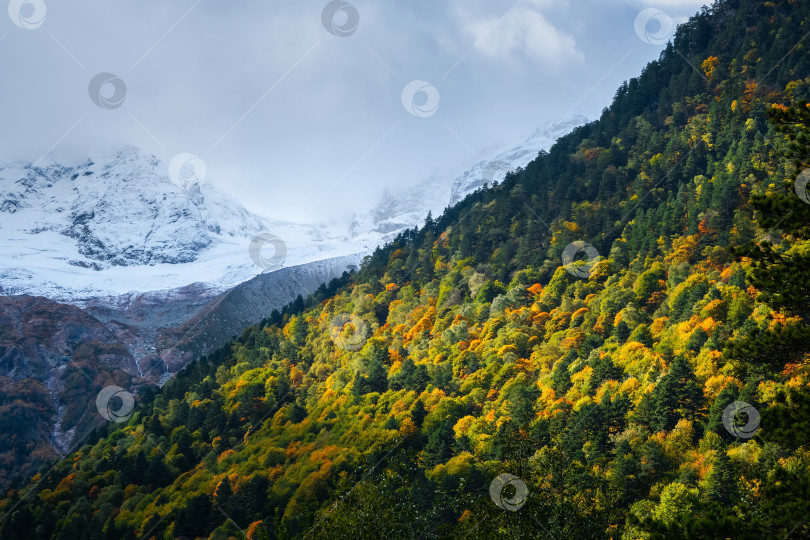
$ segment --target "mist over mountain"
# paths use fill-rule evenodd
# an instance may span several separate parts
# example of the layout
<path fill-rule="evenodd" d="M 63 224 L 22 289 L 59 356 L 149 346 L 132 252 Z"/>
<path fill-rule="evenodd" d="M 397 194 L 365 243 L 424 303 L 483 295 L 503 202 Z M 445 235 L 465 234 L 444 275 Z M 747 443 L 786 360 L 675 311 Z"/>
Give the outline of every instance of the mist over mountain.
<path fill-rule="evenodd" d="M 486 184 L 502 181 L 507 173 L 523 167 L 559 138 L 588 120 L 576 115 L 538 129 L 520 145 L 482 160 L 455 178 L 431 176 L 394 194 L 388 190 L 373 208 L 359 215 L 343 230 L 331 224 L 301 224 L 281 222 L 252 213 L 205 182 L 185 188 L 170 180 L 168 165 L 132 146 L 110 156 L 69 164 L 48 162 L 0 167 L 0 292 L 7 295 L 20 294 L 38 295 L 69 302 L 174 289 L 194 284 L 211 294 L 221 292 L 265 271 L 249 258 L 250 241 L 264 231 L 281 238 L 288 249 L 283 265 L 297 265 L 352 254 L 366 254 L 404 230 L 421 225 L 429 212 L 436 214 Z"/>

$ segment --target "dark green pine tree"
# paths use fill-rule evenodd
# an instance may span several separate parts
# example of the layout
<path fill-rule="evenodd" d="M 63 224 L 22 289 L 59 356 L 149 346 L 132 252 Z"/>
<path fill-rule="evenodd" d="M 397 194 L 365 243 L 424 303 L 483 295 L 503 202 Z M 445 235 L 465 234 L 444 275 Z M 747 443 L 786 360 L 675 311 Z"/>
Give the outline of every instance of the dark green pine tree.
<path fill-rule="evenodd" d="M 638 476 L 640 471 L 638 458 L 633 455 L 630 445 L 626 440 L 622 440 L 617 447 L 616 452 L 616 457 L 613 463 L 610 482 L 613 489 L 617 491 L 620 499 L 616 502 L 621 506 L 627 506 L 641 495 L 641 487 Z"/>
<path fill-rule="evenodd" d="M 614 335 L 619 342 L 622 343 L 626 342 L 629 337 L 631 333 L 631 330 L 626 322 L 622 319 L 616 326 L 614 333 Z"/>
<path fill-rule="evenodd" d="M 199 494 L 191 498 L 186 505 L 178 510 L 175 522 L 174 533 L 175 537 L 182 536 L 193 538 L 200 536 L 207 537 L 212 527 L 212 522 L 215 517 L 218 522 L 218 518 L 213 514 L 211 502 L 207 494 Z"/>
<path fill-rule="evenodd" d="M 215 489 L 214 496 L 215 503 L 227 510 L 227 506 L 229 505 L 231 497 L 233 493 L 228 476 L 225 476 L 219 483 Z"/>
<path fill-rule="evenodd" d="M 691 351 L 695 353 L 699 352 L 708 339 L 708 334 L 699 326 L 691 335 L 686 344 L 686 348 Z"/>
<path fill-rule="evenodd" d="M 158 437 L 162 436 L 164 434 L 162 425 L 157 414 L 153 414 L 150 418 L 148 430 L 153 436 Z"/>
<path fill-rule="evenodd" d="M 653 338 L 648 326 L 643 324 L 641 324 L 631 333 L 627 339 L 628 341 L 633 342 L 633 341 L 641 343 L 649 348 L 653 348 Z"/>
<path fill-rule="evenodd" d="M 431 380 L 426 367 L 423 363 L 415 367 L 415 369 L 408 388 L 417 392 L 423 391 Z"/>
<path fill-rule="evenodd" d="M 679 356 L 670 364 L 670 370 L 655 387 L 652 398 L 652 409 L 650 421 L 650 427 L 656 431 L 673 429 L 680 418 L 692 419 L 699 406 L 702 394 L 700 386 L 697 382 L 691 367 L 685 359 Z"/>
<path fill-rule="evenodd" d="M 150 485 L 154 488 L 164 487 L 172 483 L 173 477 L 161 454 L 159 457 L 155 457 L 150 460 L 147 468 L 143 475 L 143 481 L 146 485 Z"/>
<path fill-rule="evenodd" d="M 417 428 L 421 428 L 424 420 L 427 415 L 427 412 L 421 399 L 417 400 L 411 412 L 411 417 L 414 423 Z"/>
<path fill-rule="evenodd" d="M 640 463 L 639 480 L 643 486 L 642 491 L 649 490 L 652 486 L 667 474 L 670 470 L 672 465 L 660 444 L 656 440 L 650 439 L 641 445 L 639 449 Z"/>
<path fill-rule="evenodd" d="M 254 474 L 247 482 L 244 487 L 244 510 L 248 518 L 251 522 L 263 518 L 268 505 L 268 491 L 270 487 L 270 482 L 264 474 Z"/>
<path fill-rule="evenodd" d="M 375 392 L 384 393 L 388 388 L 388 373 L 385 364 L 388 359 L 388 352 L 387 348 L 374 341 L 370 346 L 368 354 L 365 360 L 368 374 L 365 378 L 365 392 Z"/>
<path fill-rule="evenodd" d="M 358 400 L 366 393 L 366 389 L 365 378 L 360 371 L 355 371 L 355 374 L 353 382 L 352 393 L 355 399 Z"/>
<path fill-rule="evenodd" d="M 422 460 L 426 469 L 432 468 L 439 464 L 446 462 L 452 455 L 452 449 L 454 440 L 452 428 L 453 426 L 451 419 L 447 419 L 428 434 L 427 442 L 422 455 Z"/>
<path fill-rule="evenodd" d="M 593 392 L 606 380 L 621 380 L 623 373 L 623 371 L 615 365 L 611 356 L 606 354 L 604 357 L 599 357 L 594 360 L 591 366 L 593 371 L 588 385 Z"/>
<path fill-rule="evenodd" d="M 374 359 L 369 366 L 369 374 L 366 380 L 366 387 L 369 392 L 377 392 L 382 393 L 386 391 L 388 387 L 387 370 L 381 361 Z"/>
<path fill-rule="evenodd" d="M 707 422 L 707 430 L 715 432 L 728 441 L 734 440 L 736 438 L 726 430 L 723 424 L 722 417 L 725 408 L 736 399 L 737 395 L 736 389 L 731 385 L 727 385 L 716 397 L 709 411 Z"/>
<path fill-rule="evenodd" d="M 561 395 L 568 391 L 572 386 L 571 375 L 568 369 L 570 365 L 577 357 L 577 352 L 575 349 L 571 349 L 557 364 L 553 371 L 551 385 L 557 395 Z"/>
<path fill-rule="evenodd" d="M 712 468 L 707 477 L 707 484 L 706 493 L 708 498 L 713 501 L 726 505 L 731 505 L 735 501 L 737 492 L 736 479 L 736 475 L 730 460 L 724 448 L 718 448 L 712 462 Z"/>

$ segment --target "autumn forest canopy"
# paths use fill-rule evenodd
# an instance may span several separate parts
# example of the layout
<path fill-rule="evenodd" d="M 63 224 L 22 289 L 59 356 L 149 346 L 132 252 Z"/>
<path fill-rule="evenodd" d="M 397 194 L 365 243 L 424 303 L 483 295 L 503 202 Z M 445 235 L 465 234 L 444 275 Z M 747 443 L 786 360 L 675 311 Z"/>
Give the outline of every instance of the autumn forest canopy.
<path fill-rule="evenodd" d="M 622 86 L 598 120 L 576 129 L 526 166 L 376 250 L 360 268 L 248 329 L 217 353 L 198 359 L 161 388 L 139 394 L 133 418 L 95 433 L 74 453 L 11 486 L 0 503 L 0 538 L 517 538 L 802 538 L 810 535 L 810 199 L 807 194 L 810 142 L 810 3 L 798 1 L 722 0 L 681 25 L 659 59 Z"/>

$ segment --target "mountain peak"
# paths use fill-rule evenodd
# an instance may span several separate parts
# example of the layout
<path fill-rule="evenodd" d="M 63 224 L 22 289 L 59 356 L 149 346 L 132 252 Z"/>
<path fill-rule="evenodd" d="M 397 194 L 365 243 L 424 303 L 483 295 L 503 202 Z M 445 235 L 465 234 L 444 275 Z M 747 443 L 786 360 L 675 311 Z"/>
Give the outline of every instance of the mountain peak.
<path fill-rule="evenodd" d="M 554 138 L 554 142 L 558 138 L 567 134 L 576 128 L 589 122 L 587 117 L 577 114 L 573 114 L 555 120 L 544 125 L 536 129 L 531 136 L 527 138 L 527 142 L 539 139 L 549 139 Z"/>
<path fill-rule="evenodd" d="M 362 234 L 380 237 L 388 242 L 404 229 L 422 225 L 428 212 L 438 215 L 445 207 L 454 205 L 471 193 L 483 186 L 502 181 L 508 172 L 524 167 L 537 156 L 540 151 L 549 149 L 557 139 L 581 125 L 587 123 L 588 119 L 580 115 L 570 115 L 541 126 L 522 143 L 510 149 L 483 159 L 455 179 L 450 179 L 437 175 L 431 175 L 418 184 L 396 192 L 386 188 L 376 206 L 365 214 L 355 214 L 350 230 L 351 235 L 358 237 Z"/>
<path fill-rule="evenodd" d="M 547 150 L 560 138 L 579 126 L 587 123 L 588 119 L 580 115 L 571 115 L 550 122 L 536 129 L 523 143 L 489 158 L 482 160 L 455 180 L 451 187 L 450 205 L 455 204 L 476 190 L 494 182 L 502 182 L 508 173 L 526 165 L 536 158 L 540 151 Z"/>

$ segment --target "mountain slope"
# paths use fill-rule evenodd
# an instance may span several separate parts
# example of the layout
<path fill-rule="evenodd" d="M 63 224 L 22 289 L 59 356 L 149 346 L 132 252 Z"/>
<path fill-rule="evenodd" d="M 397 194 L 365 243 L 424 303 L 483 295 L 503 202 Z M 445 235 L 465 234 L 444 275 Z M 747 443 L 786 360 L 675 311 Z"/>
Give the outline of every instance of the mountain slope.
<path fill-rule="evenodd" d="M 64 537 L 355 538 L 512 538 L 795 538 L 810 536 L 806 516 L 810 508 L 810 382 L 808 298 L 782 295 L 809 252 L 808 211 L 795 192 L 795 179 L 810 157 L 785 158 L 790 140 L 769 121 L 783 110 L 799 144 L 810 134 L 808 106 L 792 101 L 810 98 L 810 61 L 800 45 L 810 22 L 810 5 L 799 3 L 726 0 L 686 22 L 658 61 L 621 88 L 599 121 L 581 127 L 495 188 L 477 191 L 417 231 L 407 231 L 372 254 L 352 281 L 327 298 L 314 298 L 245 331 L 236 343 L 193 363 L 155 394 L 143 395 L 137 412 L 125 427 L 114 426 L 1 502 L 0 535 L 19 538 Z M 743 250 L 732 258 L 729 244 Z"/>
<path fill-rule="evenodd" d="M 322 229 L 275 222 L 252 214 L 207 186 L 182 189 L 169 181 L 163 166 L 155 157 L 127 147 L 113 156 L 71 164 L 52 163 L 0 168 L 1 238 L 0 291 L 6 294 L 43 294 L 84 308 L 83 326 L 95 325 L 104 331 L 93 339 L 101 347 L 123 348 L 119 366 L 108 365 L 103 369 L 127 372 L 136 379 L 121 378 L 120 385 L 131 390 L 150 384 L 162 384 L 195 357 L 212 352 L 249 325 L 270 317 L 271 313 L 360 265 L 360 255 L 349 255 L 285 268 L 249 279 L 261 270 L 249 259 L 245 243 L 260 230 L 272 230 L 291 242 L 290 260 L 306 260 L 333 252 L 364 249 L 360 243 L 324 236 Z M 24 477 L 59 452 L 63 453 L 94 424 L 88 420 L 76 421 L 71 410 L 64 418 L 41 406 L 44 384 L 57 411 L 63 395 L 82 396 L 88 401 L 99 388 L 70 388 L 74 380 L 65 378 L 65 367 L 74 365 L 72 349 L 49 368 L 22 372 L 9 365 L 0 368 L 0 375 L 8 377 L 5 404 L 18 399 L 22 407 L 7 409 L 6 421 L 13 424 L 31 417 L 34 428 L 18 434 L 16 448 L 28 450 L 7 455 L 3 472 L 22 472 Z M 421 223 L 429 211 L 424 202 L 439 195 L 441 209 L 448 201 L 450 184 L 439 194 L 435 182 L 425 182 L 423 187 L 433 192 L 425 199 L 425 191 L 410 191 L 411 200 L 392 200 L 384 217 L 378 209 L 361 235 L 363 244 L 375 245 L 386 236 Z M 540 130 L 522 145 L 497 157 L 498 165 L 508 161 L 513 169 L 525 165 L 538 150 L 548 147 L 569 123 Z M 65 329 L 59 325 L 60 304 L 53 302 L 46 318 L 56 334 L 67 331 L 76 317 L 64 317 Z M 6 303 L 18 311 L 26 308 L 29 298 L 8 296 Z M 488 162 L 482 161 L 460 178 L 466 181 L 485 170 Z M 36 363 L 37 354 L 28 359 L 26 350 L 13 350 L 26 363 Z M 88 369 L 104 371 L 95 358 L 88 361 Z M 26 395 L 18 394 L 25 385 L 41 389 Z M 8 476 L 1 477 L 0 485 L 6 485 Z"/>
<path fill-rule="evenodd" d="M 287 268 L 258 276 L 212 298 L 201 295 L 192 287 L 167 294 L 141 294 L 124 306 L 113 306 L 106 300 L 82 309 L 43 298 L 26 296 L 0 297 L 0 415 L 6 428 L 0 440 L 0 485 L 6 486 L 14 476 L 28 478 L 41 466 L 82 443 L 89 432 L 103 424 L 94 407 L 95 397 L 102 388 L 113 383 L 136 394 L 156 384 L 163 384 L 194 358 L 213 352 L 250 325 L 267 318 L 300 296 L 305 297 L 359 265 L 359 256 L 351 256 Z"/>
<path fill-rule="evenodd" d="M 271 316 L 274 311 L 279 311 L 296 300 L 300 296 L 305 297 L 315 292 L 320 287 L 341 278 L 344 274 L 358 269 L 361 262 L 360 256 L 346 256 L 283 269 L 270 273 L 260 275 L 231 289 L 212 300 L 181 325 L 162 329 L 157 342 L 163 346 L 163 355 L 174 353 L 173 348 L 182 351 L 183 358 L 194 358 L 211 353 L 223 345 L 227 340 L 240 334 L 247 327 Z M 168 369 L 174 373 L 178 369 Z"/>

